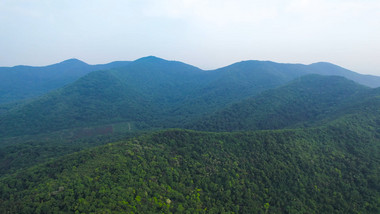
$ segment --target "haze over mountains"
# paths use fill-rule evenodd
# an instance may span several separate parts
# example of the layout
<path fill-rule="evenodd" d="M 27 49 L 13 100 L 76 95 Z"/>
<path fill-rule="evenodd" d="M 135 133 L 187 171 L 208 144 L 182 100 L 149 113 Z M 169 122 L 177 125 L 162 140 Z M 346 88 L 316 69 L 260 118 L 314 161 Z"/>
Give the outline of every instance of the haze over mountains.
<path fill-rule="evenodd" d="M 58 64 L 40 68 L 25 67 L 1 68 L 6 70 L 1 75 L 17 84 L 9 84 L 7 93 L 0 92 L 4 104 L 0 108 L 0 208 L 1 213 L 102 212 L 220 213 L 224 212 L 247 213 L 377 213 L 380 209 L 380 127 L 380 87 L 380 77 L 359 74 L 329 63 L 301 64 L 284 64 L 266 61 L 243 61 L 219 69 L 206 71 L 184 63 L 150 56 L 131 62 L 120 62 L 91 66 L 77 60 L 69 60 Z M 23 89 L 30 88 L 31 93 L 21 94 L 22 84 L 29 82 Z M 111 144 L 90 149 L 88 148 L 112 142 Z M 177 128 L 195 129 L 199 131 L 182 130 Z"/>
<path fill-rule="evenodd" d="M 36 67 L 30 66 L 0 67 L 0 104 L 35 97 L 73 82 L 92 71 L 101 70 L 106 70 L 114 68 L 119 68 L 128 65 L 131 61 L 117 61 L 106 64 L 90 65 L 77 59 L 70 59 L 59 63 L 47 66 L 42 66 Z M 380 87 L 380 77 L 369 75 L 364 75 L 356 73 L 332 64 L 320 62 L 309 65 L 293 64 L 282 64 L 265 61 L 245 61 L 221 68 L 216 70 L 220 73 L 224 71 L 246 71 L 259 70 L 263 71 L 268 69 L 273 70 L 279 69 L 282 71 L 290 68 L 294 72 L 301 74 L 310 73 L 314 73 L 324 75 L 334 75 L 343 76 L 347 78 L 358 82 L 358 83 L 372 87 Z M 146 57 L 135 61 L 150 61 L 146 59 L 160 58 L 152 57 Z M 283 77 L 285 81 L 293 76 L 286 73 Z M 261 80 L 257 77 L 255 81 Z"/>

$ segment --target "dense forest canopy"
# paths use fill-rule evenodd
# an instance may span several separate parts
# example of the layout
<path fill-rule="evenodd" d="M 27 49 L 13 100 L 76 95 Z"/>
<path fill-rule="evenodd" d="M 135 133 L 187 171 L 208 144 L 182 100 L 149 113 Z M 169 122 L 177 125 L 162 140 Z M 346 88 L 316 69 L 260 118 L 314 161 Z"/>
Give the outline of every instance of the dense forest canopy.
<path fill-rule="evenodd" d="M 144 213 L 151 212 L 219 213 L 224 212 L 247 213 L 364 213 L 375 213 L 380 211 L 378 200 L 380 195 L 379 164 L 379 132 L 371 132 L 359 126 L 347 126 L 344 121 L 339 121 L 327 127 L 299 130 L 267 131 L 232 133 L 212 133 L 177 130 L 164 131 L 76 153 L 1 179 L 1 212 L 28 213 L 40 213 L 57 211 L 73 213 L 107 212 L 111 211 Z M 353 133 L 347 131 L 357 130 Z"/>

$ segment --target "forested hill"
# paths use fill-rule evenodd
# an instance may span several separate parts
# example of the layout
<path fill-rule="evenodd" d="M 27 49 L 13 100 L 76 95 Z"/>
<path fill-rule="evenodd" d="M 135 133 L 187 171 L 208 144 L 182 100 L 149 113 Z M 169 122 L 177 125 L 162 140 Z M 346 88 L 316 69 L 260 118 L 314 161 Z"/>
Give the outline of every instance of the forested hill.
<path fill-rule="evenodd" d="M 65 85 L 73 82 L 88 73 L 97 70 L 105 70 L 117 67 L 121 67 L 126 65 L 130 62 L 125 61 L 114 62 L 106 64 L 90 65 L 76 59 L 70 59 L 59 63 L 47 66 L 26 66 L 4 67 L 0 67 L 0 104 L 18 101 L 24 99 L 28 99 L 42 95 L 52 90 L 57 89 Z"/>
<path fill-rule="evenodd" d="M 308 75 L 299 78 L 284 86 L 274 89 L 266 91 L 258 95 L 235 104 L 214 114 L 202 118 L 197 121 L 186 126 L 188 128 L 201 130 L 216 131 L 258 130 L 269 129 L 277 129 L 309 126 L 319 124 L 324 121 L 333 119 L 347 113 L 349 108 L 351 113 L 363 111 L 361 106 L 365 106 L 363 102 L 365 97 L 373 98 L 378 95 L 377 90 L 365 87 L 342 77 L 332 76 Z M 356 108 L 351 107 L 356 104 Z"/>
<path fill-rule="evenodd" d="M 225 212 L 246 213 L 380 213 L 380 179 L 380 152 L 379 123 L 360 118 L 356 120 L 337 120 L 323 127 L 308 129 L 230 133 L 212 133 L 178 130 L 163 131 L 69 155 L 54 161 L 31 168 L 25 171 L 0 178 L 0 212 L 23 213 L 85 212 L 170 213 L 221 213 Z"/>

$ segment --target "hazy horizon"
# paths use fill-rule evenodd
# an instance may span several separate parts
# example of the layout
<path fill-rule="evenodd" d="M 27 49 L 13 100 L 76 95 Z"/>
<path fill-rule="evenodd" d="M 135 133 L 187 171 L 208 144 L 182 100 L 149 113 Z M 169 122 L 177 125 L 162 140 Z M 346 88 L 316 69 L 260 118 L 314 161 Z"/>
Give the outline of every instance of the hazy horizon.
<path fill-rule="evenodd" d="M 206 69 L 193 64 L 188 63 L 184 61 L 181 61 L 173 59 L 166 59 L 158 56 L 148 55 L 150 56 L 145 56 L 137 58 L 138 59 L 124 60 L 117 60 L 101 63 L 89 63 L 83 60 L 76 58 L 73 57 L 73 58 L 66 59 L 61 61 L 49 64 L 43 65 L 31 65 L 23 64 L 12 66 L 0 66 L 1 67 L 7 67 L 24 66 L 41 67 L 48 66 L 60 63 L 65 61 L 72 60 L 78 60 L 87 64 L 92 65 L 105 64 L 114 62 L 119 61 L 129 61 L 131 62 L 142 58 L 149 57 L 155 57 L 160 58 L 164 60 L 173 61 L 177 61 L 194 66 L 199 68 L 203 70 L 214 70 L 229 66 L 235 63 L 238 63 L 244 61 L 248 61 L 246 60 L 242 60 L 234 62 L 218 67 Z M 250 60 L 257 61 L 268 61 L 276 63 L 285 64 L 301 64 L 308 65 L 316 63 L 332 63 L 330 62 L 324 62 L 324 61 L 309 63 L 294 63 L 282 62 L 278 62 L 270 60 L 258 60 L 252 59 Z M 351 70 L 340 65 L 334 64 L 335 65 L 342 67 L 346 69 Z M 375 74 L 366 74 L 369 75 L 377 75 Z M 356 71 L 353 71 L 362 74 L 364 74 Z M 378 75 L 376 76 L 380 76 L 380 75 Z"/>
<path fill-rule="evenodd" d="M 319 62 L 329 62 L 359 73 L 380 75 L 380 1 L 372 0 L 321 0 L 317 1 L 307 0 L 272 0 L 268 1 L 248 0 L 147 0 L 133 1 L 110 0 L 48 1 L 5 0 L 0 2 L 0 46 L 2 50 L 0 54 L 0 67 L 7 67 L 19 65 L 44 66 L 57 63 L 72 58 L 76 58 L 89 64 L 102 64 L 114 61 L 130 61 L 146 56 L 153 55 L 164 59 L 184 62 L 206 70 L 218 68 L 244 60 L 260 60 L 284 63 L 294 63 L 309 64 Z"/>

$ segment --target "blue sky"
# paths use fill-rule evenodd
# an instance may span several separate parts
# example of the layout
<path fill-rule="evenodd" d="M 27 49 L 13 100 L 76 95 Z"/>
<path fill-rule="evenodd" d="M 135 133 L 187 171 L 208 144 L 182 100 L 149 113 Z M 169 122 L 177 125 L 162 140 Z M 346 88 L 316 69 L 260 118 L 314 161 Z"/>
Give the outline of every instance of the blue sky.
<path fill-rule="evenodd" d="M 218 68 L 238 61 L 250 59 L 305 64 L 321 61 L 327 61 L 361 73 L 380 75 L 380 0 L 374 0 L 122 0 L 0 0 L 0 66 L 12 66 L 21 64 L 34 65 L 43 65 L 52 64 L 70 58 L 77 58 L 91 64 L 104 63 L 117 60 L 133 60 L 144 56 L 153 55 L 166 59 L 182 61 L 206 69 Z"/>

